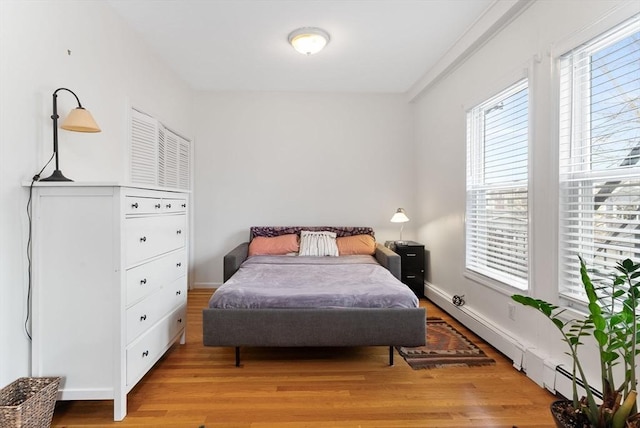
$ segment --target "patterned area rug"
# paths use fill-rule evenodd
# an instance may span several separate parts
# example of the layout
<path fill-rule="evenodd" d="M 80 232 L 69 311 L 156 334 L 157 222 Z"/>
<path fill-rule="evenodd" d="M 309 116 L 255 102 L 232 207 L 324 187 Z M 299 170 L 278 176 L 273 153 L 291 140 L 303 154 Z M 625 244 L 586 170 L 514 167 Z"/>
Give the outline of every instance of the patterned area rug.
<path fill-rule="evenodd" d="M 427 318 L 427 345 L 418 347 L 397 347 L 398 352 L 413 369 L 425 369 L 457 366 L 474 366 L 495 364 L 494 360 L 490 358 L 481 350 L 463 335 L 445 321 L 439 318 Z"/>

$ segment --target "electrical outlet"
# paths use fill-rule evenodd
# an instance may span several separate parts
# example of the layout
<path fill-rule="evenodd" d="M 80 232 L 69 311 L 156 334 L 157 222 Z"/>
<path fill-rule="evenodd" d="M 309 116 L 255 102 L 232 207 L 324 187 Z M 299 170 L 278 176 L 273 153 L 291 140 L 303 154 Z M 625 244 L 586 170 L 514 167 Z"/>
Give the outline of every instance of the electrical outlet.
<path fill-rule="evenodd" d="M 508 306 L 508 315 L 511 320 L 515 321 L 516 317 L 516 308 L 515 304 L 509 303 Z"/>

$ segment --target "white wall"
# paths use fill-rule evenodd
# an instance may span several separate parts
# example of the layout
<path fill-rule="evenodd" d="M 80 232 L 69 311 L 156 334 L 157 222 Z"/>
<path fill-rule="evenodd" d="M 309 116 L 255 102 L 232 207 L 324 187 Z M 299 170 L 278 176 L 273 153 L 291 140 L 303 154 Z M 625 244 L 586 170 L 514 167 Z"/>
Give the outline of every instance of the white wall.
<path fill-rule="evenodd" d="M 52 122 L 50 118 L 53 91 L 59 87 L 67 87 L 76 93 L 85 107 L 92 112 L 103 132 L 99 134 L 82 134 L 60 130 L 60 166 L 65 175 L 77 181 L 123 181 L 126 177 L 125 159 L 126 155 L 127 107 L 130 101 L 146 109 L 186 135 L 192 135 L 189 111 L 191 91 L 155 57 L 134 32 L 107 6 L 100 2 L 68 1 L 24 1 L 2 0 L 0 6 L 0 204 L 0 353 L 0 387 L 20 376 L 29 375 L 29 342 L 24 332 L 27 292 L 27 266 L 26 253 L 27 223 L 26 213 L 27 191 L 21 184 L 32 177 L 44 164 L 52 153 Z M 73 95 L 61 91 L 59 95 L 59 113 L 62 118 L 75 106 Z M 52 173 L 49 167 L 42 176 Z"/>
<path fill-rule="evenodd" d="M 412 160 L 411 107 L 402 95 L 293 93 L 235 93 L 199 93 L 194 104 L 196 113 L 195 178 L 195 256 L 196 286 L 213 286 L 222 282 L 222 257 L 239 243 L 248 240 L 248 228 L 255 225 L 338 225 L 375 227 L 377 241 L 397 239 L 399 229 L 388 221 L 398 207 L 404 207 L 412 217 L 414 188 Z M 410 226 L 402 238 L 411 238 Z"/>
<path fill-rule="evenodd" d="M 60 132 L 61 167 L 66 175 L 79 181 L 124 181 L 127 105 L 132 102 L 187 136 L 195 137 L 195 285 L 218 285 L 222 280 L 222 256 L 247 237 L 251 225 L 359 225 L 375 227 L 379 241 L 398 238 L 398 228 L 388 222 L 396 207 L 405 207 L 411 219 L 403 237 L 424 242 L 430 252 L 429 292 L 441 297 L 464 293 L 470 311 L 551 359 L 562 359 L 563 345 L 550 339 L 552 330 L 535 315 L 517 307 L 515 322 L 508 318 L 509 294 L 480 285 L 463 276 L 464 251 L 465 109 L 505 85 L 538 55 L 540 62 L 531 67 L 534 130 L 533 165 L 532 294 L 551 300 L 556 291 L 555 166 L 551 63 L 547 53 L 553 46 L 586 36 L 594 22 L 619 19 L 606 15 L 612 8 L 626 2 L 602 0 L 538 1 L 448 76 L 434 84 L 411 105 L 402 95 L 290 93 L 193 93 L 161 63 L 112 10 L 100 2 L 0 0 L 0 256 L 0 386 L 29 373 L 29 344 L 23 329 L 26 310 L 26 190 L 20 185 L 37 171 L 51 153 L 51 92 L 62 85 L 74 90 L 102 127 L 103 133 L 92 135 Z M 61 93 L 59 107 L 62 114 L 74 105 L 70 94 Z"/>
<path fill-rule="evenodd" d="M 553 327 L 535 313 L 522 307 L 516 307 L 515 322 L 508 317 L 509 296 L 517 290 L 502 290 L 482 285 L 464 276 L 465 243 L 464 236 L 465 190 L 465 110 L 512 84 L 525 68 L 529 69 L 533 138 L 530 156 L 532 161 L 531 214 L 532 234 L 530 243 L 531 267 L 531 295 L 546 299 L 554 299 L 557 293 L 557 193 L 556 189 L 557 153 L 554 124 L 556 108 L 553 93 L 552 62 L 548 52 L 575 47 L 572 43 L 584 42 L 610 26 L 640 11 L 640 2 L 570 0 L 566 1 L 537 1 L 458 68 L 429 89 L 416 100 L 415 115 L 419 183 L 416 196 L 418 215 L 416 219 L 417 237 L 430 249 L 429 296 L 444 302 L 454 294 L 465 295 L 466 312 L 512 336 L 525 347 L 533 347 L 533 353 L 544 359 L 563 361 L 565 349 Z M 540 367 L 534 367 L 530 358 L 528 370 L 537 383 L 542 383 Z M 449 305 L 448 309 L 461 318 L 467 318 L 466 314 Z M 612 9 L 623 4 L 627 6 L 611 14 Z"/>

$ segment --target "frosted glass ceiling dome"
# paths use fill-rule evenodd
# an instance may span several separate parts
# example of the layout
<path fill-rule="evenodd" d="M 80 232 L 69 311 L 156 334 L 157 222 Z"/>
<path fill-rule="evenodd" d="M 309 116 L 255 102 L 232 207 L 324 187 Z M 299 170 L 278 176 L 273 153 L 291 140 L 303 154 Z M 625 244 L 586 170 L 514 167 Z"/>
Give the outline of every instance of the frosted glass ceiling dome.
<path fill-rule="evenodd" d="M 326 31 L 319 28 L 311 27 L 304 27 L 293 31 L 289 35 L 288 40 L 295 50 L 306 55 L 311 55 L 319 52 L 330 42 L 330 36 Z"/>

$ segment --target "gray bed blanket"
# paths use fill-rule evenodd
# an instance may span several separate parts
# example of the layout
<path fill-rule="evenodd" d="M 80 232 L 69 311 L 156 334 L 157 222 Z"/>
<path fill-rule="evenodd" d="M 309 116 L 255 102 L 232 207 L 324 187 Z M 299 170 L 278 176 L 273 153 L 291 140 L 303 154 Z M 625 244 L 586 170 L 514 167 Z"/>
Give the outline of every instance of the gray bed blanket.
<path fill-rule="evenodd" d="M 237 308 L 406 308 L 418 308 L 418 299 L 408 287 L 397 279 L 371 256 L 354 255 L 337 257 L 265 256 L 255 256 L 248 258 L 231 278 L 216 290 L 209 302 L 209 308 Z"/>

